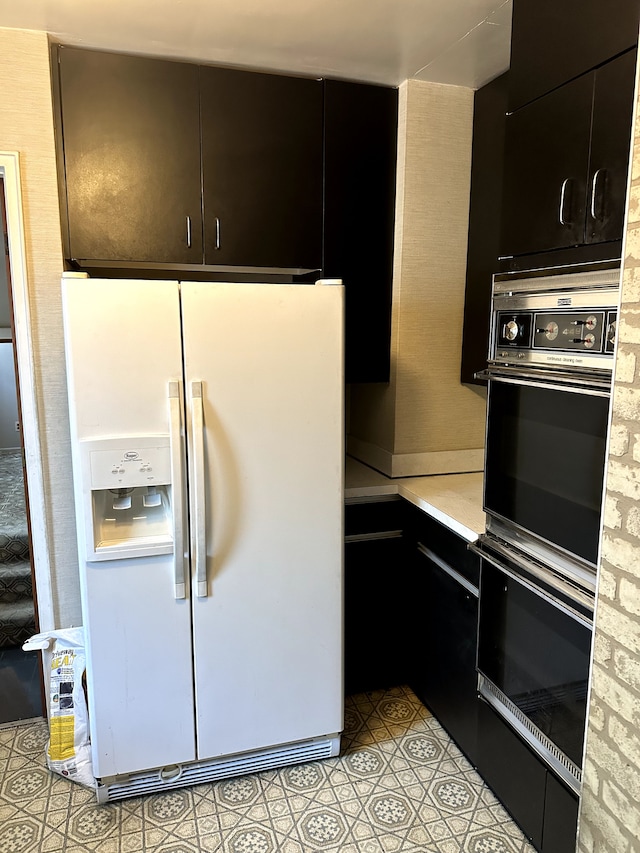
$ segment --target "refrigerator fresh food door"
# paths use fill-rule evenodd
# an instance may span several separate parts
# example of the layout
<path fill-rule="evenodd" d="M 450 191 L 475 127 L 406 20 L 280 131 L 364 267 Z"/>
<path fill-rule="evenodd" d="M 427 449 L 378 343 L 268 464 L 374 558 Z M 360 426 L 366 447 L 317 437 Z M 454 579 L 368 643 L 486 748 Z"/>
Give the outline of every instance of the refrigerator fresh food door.
<path fill-rule="evenodd" d="M 150 480 L 162 468 L 162 480 L 175 479 L 164 491 L 163 504 L 171 506 L 183 464 L 169 459 L 170 448 L 184 456 L 183 438 L 175 434 L 183 405 L 176 405 L 175 393 L 181 396 L 182 376 L 179 291 L 177 282 L 114 280 L 63 280 L 63 302 L 83 613 L 87 647 L 87 680 L 94 775 L 105 777 L 195 760 L 189 587 L 180 587 L 176 573 L 186 561 L 183 553 L 170 553 L 87 561 L 87 541 L 93 522 L 85 487 L 110 477 L 128 482 Z M 136 504 L 128 509 L 128 489 L 115 490 L 106 522 L 126 531 L 137 525 L 141 529 L 163 509 L 154 490 L 140 486 L 133 494 Z M 110 500 L 108 488 L 101 490 L 100 500 Z M 169 436 L 172 417 L 175 433 Z M 175 509 L 182 510 L 180 498 Z"/>
<path fill-rule="evenodd" d="M 339 732 L 342 728 L 342 643 L 343 351 L 343 287 L 190 283 L 181 284 L 188 436 L 193 448 L 189 453 L 193 559 L 192 590 L 198 757 L 202 760 Z M 191 464 L 202 458 L 202 471 Z"/>

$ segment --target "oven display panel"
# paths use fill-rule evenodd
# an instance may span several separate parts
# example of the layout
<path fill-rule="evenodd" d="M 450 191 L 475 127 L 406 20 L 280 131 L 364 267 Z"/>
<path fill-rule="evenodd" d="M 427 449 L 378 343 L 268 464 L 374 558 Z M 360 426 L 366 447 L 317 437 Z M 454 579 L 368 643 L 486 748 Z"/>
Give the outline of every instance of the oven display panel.
<path fill-rule="evenodd" d="M 497 318 L 496 343 L 499 348 L 560 351 L 567 352 L 612 353 L 615 341 L 616 311 L 588 310 L 559 311 L 539 312 L 500 312 Z"/>

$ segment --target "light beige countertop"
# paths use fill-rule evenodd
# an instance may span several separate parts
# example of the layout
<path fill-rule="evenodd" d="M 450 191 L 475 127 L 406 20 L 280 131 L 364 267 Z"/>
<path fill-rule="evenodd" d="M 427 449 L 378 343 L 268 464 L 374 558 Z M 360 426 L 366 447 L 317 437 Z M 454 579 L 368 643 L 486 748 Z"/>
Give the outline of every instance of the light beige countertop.
<path fill-rule="evenodd" d="M 346 458 L 345 501 L 398 494 L 467 540 L 474 541 L 485 529 L 485 514 L 482 509 L 482 473 L 453 474 L 391 479 L 351 457 Z"/>

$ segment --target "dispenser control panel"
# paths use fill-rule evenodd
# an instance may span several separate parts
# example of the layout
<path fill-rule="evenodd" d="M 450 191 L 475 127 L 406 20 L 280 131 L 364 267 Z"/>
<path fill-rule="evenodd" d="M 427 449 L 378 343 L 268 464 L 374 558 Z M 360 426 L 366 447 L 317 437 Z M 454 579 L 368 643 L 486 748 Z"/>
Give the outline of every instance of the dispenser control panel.
<path fill-rule="evenodd" d="M 132 448 L 121 453 L 110 451 L 94 451 L 90 453 L 92 489 L 98 489 L 120 487 L 131 487 L 155 484 L 165 484 L 170 482 L 170 462 L 166 448 L 162 447 L 140 449 Z"/>
<path fill-rule="evenodd" d="M 109 439 L 83 442 L 89 465 L 90 489 L 94 490 L 171 484 L 171 466 L 169 440 L 159 436 L 152 439 L 148 438 L 128 441 Z"/>

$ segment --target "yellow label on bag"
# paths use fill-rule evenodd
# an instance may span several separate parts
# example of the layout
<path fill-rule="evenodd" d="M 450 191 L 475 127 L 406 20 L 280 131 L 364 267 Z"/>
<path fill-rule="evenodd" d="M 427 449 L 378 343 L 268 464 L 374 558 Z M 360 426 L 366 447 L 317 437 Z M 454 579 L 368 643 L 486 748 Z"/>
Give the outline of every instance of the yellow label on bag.
<path fill-rule="evenodd" d="M 75 719 L 73 715 L 54 717 L 50 719 L 50 740 L 48 752 L 49 758 L 53 761 L 61 761 L 66 760 L 75 756 L 74 740 L 74 725 Z"/>

